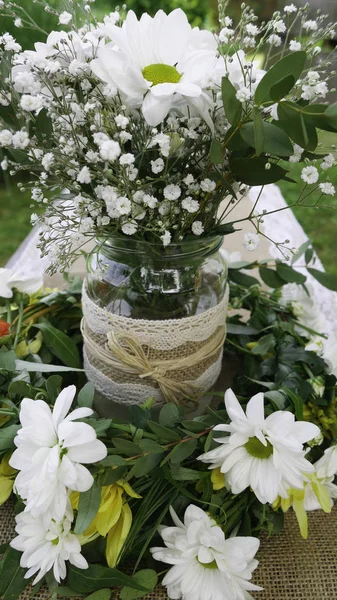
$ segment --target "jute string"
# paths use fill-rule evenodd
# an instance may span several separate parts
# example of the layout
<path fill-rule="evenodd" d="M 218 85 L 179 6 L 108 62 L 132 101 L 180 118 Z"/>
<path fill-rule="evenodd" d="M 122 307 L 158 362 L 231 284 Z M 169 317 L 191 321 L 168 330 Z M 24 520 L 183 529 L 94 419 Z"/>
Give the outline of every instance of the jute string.
<path fill-rule="evenodd" d="M 130 375 L 136 375 L 141 379 L 149 378 L 158 385 L 166 401 L 178 404 L 178 397 L 185 398 L 190 401 L 197 402 L 202 391 L 199 387 L 190 382 L 176 380 L 170 376 L 170 371 L 185 370 L 203 363 L 218 354 L 223 346 L 226 336 L 226 325 L 219 327 L 215 334 L 208 340 L 195 352 L 184 357 L 180 357 L 177 365 L 177 358 L 162 360 L 149 358 L 148 351 L 146 353 L 136 337 L 129 334 L 118 333 L 112 330 L 107 333 L 107 342 L 103 345 L 98 344 L 92 336 L 84 318 L 82 318 L 81 329 L 86 346 L 95 359 L 113 368 Z"/>

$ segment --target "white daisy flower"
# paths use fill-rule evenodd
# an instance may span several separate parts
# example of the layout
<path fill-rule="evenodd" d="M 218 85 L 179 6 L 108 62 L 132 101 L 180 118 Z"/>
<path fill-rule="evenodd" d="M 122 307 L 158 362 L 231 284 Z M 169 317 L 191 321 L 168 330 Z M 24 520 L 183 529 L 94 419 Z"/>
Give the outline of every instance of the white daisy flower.
<path fill-rule="evenodd" d="M 96 59 L 92 61 L 91 67 L 95 75 L 104 82 L 116 86 L 132 104 L 141 106 L 145 119 L 150 125 L 155 126 L 163 121 L 176 98 L 184 97 L 184 101 L 204 114 L 203 105 L 205 101 L 203 87 L 217 61 L 217 43 L 211 32 L 201 31 L 197 28 L 192 29 L 184 12 L 179 8 L 167 15 L 160 9 L 153 18 L 145 13 L 139 22 L 133 11 L 129 11 L 122 27 L 112 26 L 104 26 L 104 34 L 114 42 L 98 50 Z M 174 31 L 174 43 L 172 43 L 172 31 Z"/>
<path fill-rule="evenodd" d="M 312 166 L 308 166 L 303 169 L 301 173 L 301 178 L 305 183 L 310 184 L 308 185 L 313 184 L 317 182 L 319 178 L 319 174 L 317 168 L 316 168 Z"/>
<path fill-rule="evenodd" d="M 58 523 L 47 515 L 43 517 L 34 517 L 30 512 L 21 512 L 15 517 L 16 525 L 15 529 L 18 535 L 9 544 L 16 550 L 23 553 L 20 560 L 20 566 L 28 569 L 25 575 L 27 579 L 35 575 L 33 586 L 43 578 L 45 574 L 52 570 L 55 578 L 59 583 L 66 577 L 66 561 L 81 569 L 88 569 L 88 563 L 81 553 L 81 546 L 77 536 L 70 531 L 73 518 L 71 508 L 67 508 L 67 513 Z"/>
<path fill-rule="evenodd" d="M 15 486 L 17 493 L 26 503 L 26 510 L 38 516 L 49 511 L 51 516 L 60 521 L 65 513 L 67 502 L 67 489 L 82 492 L 89 490 L 93 483 L 93 476 L 83 464 L 91 464 L 101 460 L 108 454 L 105 445 L 97 439 L 95 431 L 89 424 L 73 421 L 90 415 L 94 412 L 88 408 L 77 408 L 67 416 L 77 389 L 73 385 L 64 389 L 57 398 L 52 412 L 47 403 L 43 401 L 24 398 L 21 404 L 20 417 L 21 426 L 14 440 L 17 448 L 12 455 L 10 461 L 11 466 L 21 472 L 16 477 Z"/>
<path fill-rule="evenodd" d="M 155 547 L 150 549 L 154 559 L 174 566 L 169 569 L 162 582 L 167 589 L 168 597 L 172 599 L 195 600 L 221 600 L 228 599 L 247 600 L 252 598 L 249 592 L 262 589 L 249 581 L 259 562 L 254 558 L 260 543 L 258 539 L 253 537 L 232 537 L 226 540 L 222 529 L 200 508 L 191 504 L 185 511 L 184 522 L 180 520 L 171 506 L 170 511 L 175 526 L 161 528 L 160 533 L 166 547 Z"/>
<path fill-rule="evenodd" d="M 313 465 L 306 459 L 303 444 L 318 436 L 320 431 L 316 425 L 302 421 L 295 422 L 295 418 L 293 414 L 287 411 L 276 411 L 265 419 L 264 412 L 264 397 L 262 392 L 253 396 L 246 406 L 246 414 L 230 388 L 225 395 L 225 402 L 227 413 L 232 422 L 215 426 L 214 431 L 229 432 L 229 436 L 214 439 L 220 446 L 200 456 L 199 460 L 210 464 L 210 470 L 220 467 L 233 494 L 237 494 L 250 487 L 261 503 L 273 503 L 279 495 L 287 494 L 286 490 L 291 487 L 298 489 L 303 489 L 306 478 L 302 473 L 312 473 L 314 469 Z"/>

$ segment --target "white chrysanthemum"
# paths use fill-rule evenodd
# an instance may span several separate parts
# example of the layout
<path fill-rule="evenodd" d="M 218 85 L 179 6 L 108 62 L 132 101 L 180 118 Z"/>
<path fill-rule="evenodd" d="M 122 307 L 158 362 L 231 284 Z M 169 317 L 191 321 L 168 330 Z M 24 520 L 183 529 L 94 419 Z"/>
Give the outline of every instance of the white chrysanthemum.
<path fill-rule="evenodd" d="M 14 288 L 23 293 L 28 294 L 32 294 L 38 291 L 43 285 L 43 273 L 42 269 L 33 273 L 16 271 L 4 268 L 0 268 L 0 298 L 12 298 Z"/>
<path fill-rule="evenodd" d="M 129 11 L 122 27 L 108 26 L 104 28 L 105 35 L 113 41 L 97 51 L 97 58 L 91 62 L 92 71 L 103 81 L 115 86 L 125 95 L 129 104 L 141 106 L 145 119 L 150 125 L 155 126 L 162 122 L 170 110 L 174 100 L 183 97 L 186 102 L 203 113 L 204 95 L 204 81 L 208 80 L 216 61 L 217 47 L 215 39 L 211 32 L 191 28 L 184 12 L 179 8 L 167 15 L 160 9 L 153 18 L 144 13 L 139 21 L 133 11 Z"/>
<path fill-rule="evenodd" d="M 233 537 L 226 540 L 222 529 L 201 509 L 194 505 L 189 505 L 185 512 L 184 523 L 180 521 L 174 510 L 170 509 L 171 514 L 175 527 L 162 527 L 160 533 L 166 547 L 155 547 L 150 549 L 155 559 L 173 566 L 169 570 L 162 582 L 167 588 L 168 597 L 175 600 L 181 599 L 186 600 L 253 600 L 250 591 L 262 589 L 251 583 L 252 572 L 256 569 L 258 562 L 254 557 L 259 547 L 259 539 L 252 537 Z"/>
<path fill-rule="evenodd" d="M 88 408 L 77 408 L 67 416 L 76 392 L 75 386 L 69 386 L 62 391 L 57 398 L 52 412 L 47 403 L 41 400 L 23 399 L 21 404 L 20 421 L 22 426 L 14 440 L 17 447 L 10 459 L 11 466 L 21 472 L 16 477 L 15 486 L 17 493 L 26 503 L 26 510 L 36 515 L 45 514 L 48 510 L 51 516 L 60 521 L 65 513 L 67 501 L 67 489 L 82 492 L 87 491 L 93 485 L 93 476 L 83 464 L 91 464 L 103 459 L 107 453 L 105 445 L 97 439 L 95 431 L 89 424 L 74 421 L 91 415 L 93 411 Z"/>
<path fill-rule="evenodd" d="M 331 508 L 333 504 L 333 499 L 337 499 L 337 485 L 333 484 L 337 470 L 337 446 L 333 446 L 325 450 L 324 454 L 314 465 L 316 472 L 309 482 L 307 482 L 305 486 L 304 507 L 305 511 L 318 510 L 322 508 L 322 498 L 318 497 L 320 492 L 325 495 L 326 504 L 330 504 Z"/>
<path fill-rule="evenodd" d="M 66 515 L 58 523 L 47 515 L 37 518 L 28 512 L 22 512 L 16 516 L 16 528 L 17 535 L 10 544 L 16 551 L 23 552 L 20 562 L 21 567 L 28 569 L 24 578 L 29 578 L 36 575 L 33 585 L 42 579 L 45 574 L 52 570 L 55 579 L 59 582 L 66 577 L 66 560 L 80 569 L 88 569 L 88 563 L 81 553 L 81 546 L 77 536 L 71 533 L 72 511 L 68 506 Z"/>
<path fill-rule="evenodd" d="M 238 494 L 250 486 L 261 503 L 272 503 L 289 488 L 303 489 L 305 478 L 304 473 L 310 473 L 314 471 L 313 465 L 306 459 L 303 444 L 318 436 L 320 430 L 316 425 L 302 421 L 295 422 L 295 418 L 293 414 L 287 411 L 276 411 L 265 419 L 264 414 L 264 397 L 262 393 L 253 396 L 246 406 L 246 414 L 230 388 L 225 395 L 225 404 L 228 415 L 231 420 L 230 424 L 217 425 L 213 430 L 230 433 L 230 436 L 214 439 L 220 446 L 200 456 L 199 460 L 211 464 L 211 469 L 220 467 L 223 474 L 233 493 Z"/>
<path fill-rule="evenodd" d="M 301 173 L 301 178 L 305 183 L 309 184 L 309 185 L 317 182 L 319 177 L 318 169 L 312 166 L 308 166 L 303 169 Z"/>

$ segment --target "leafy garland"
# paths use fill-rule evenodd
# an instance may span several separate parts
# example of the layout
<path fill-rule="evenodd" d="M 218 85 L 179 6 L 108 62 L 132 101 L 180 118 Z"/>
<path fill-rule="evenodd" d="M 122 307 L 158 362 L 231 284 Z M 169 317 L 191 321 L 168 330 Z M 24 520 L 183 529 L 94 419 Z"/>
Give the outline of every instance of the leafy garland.
<path fill-rule="evenodd" d="M 130 530 L 125 541 L 108 552 L 106 540 L 100 536 L 83 546 L 82 551 L 90 565 L 86 571 L 69 564 L 65 586 L 59 586 L 48 573 L 46 579 L 53 597 L 90 594 L 91 599 L 110 598 L 111 588 L 122 587 L 121 600 L 141 597 L 153 589 L 158 582 L 157 567 L 148 550 L 156 538 L 159 524 L 166 522 L 170 505 L 180 516 L 191 502 L 209 512 L 226 534 L 251 535 L 259 537 L 262 531 L 272 534 L 283 530 L 283 509 L 261 504 L 250 489 L 235 496 L 224 486 L 224 478 L 196 458 L 212 447 L 213 426 L 229 421 L 222 403 L 223 392 L 216 392 L 204 415 L 189 420 L 178 406 L 167 404 L 159 412 L 153 409 L 151 398 L 144 406 L 131 406 L 128 420 L 100 418 L 96 413 L 85 419 L 108 448 L 108 456 L 90 468 L 96 482 L 89 491 L 71 497 L 76 516 L 74 531 L 78 536 L 84 536 L 97 516 L 104 488 L 110 495 L 109 511 L 114 510 L 113 498 L 116 493 L 129 507 L 133 516 Z M 305 286 L 305 278 L 290 267 L 279 262 L 274 270 L 264 263 L 260 264 L 260 274 L 276 290 L 268 291 L 254 278 L 247 274 L 247 269 L 257 267 L 256 263 L 243 263 L 230 268 L 230 306 L 240 311 L 228 319 L 228 335 L 225 347 L 225 360 L 236 373 L 232 387 L 244 408 L 251 395 L 264 391 L 266 415 L 278 410 L 289 410 L 295 414 L 297 419 L 311 421 L 319 426 L 324 437 L 323 443 L 312 447 L 308 456 L 311 462 L 318 460 L 337 439 L 336 376 L 329 374 L 324 359 L 305 349 L 308 334 L 299 324 L 290 307 L 281 306 L 279 287 L 283 272 L 282 286 L 292 279 Z M 3 305 L 0 335 L 0 389 L 1 393 L 0 428 L 0 503 L 4 503 L 11 495 L 16 472 L 8 466 L 8 459 L 14 448 L 14 438 L 20 427 L 19 420 L 20 405 L 23 398 L 43 399 L 52 407 L 63 386 L 75 383 L 79 392 L 76 399 L 76 407 L 91 407 L 94 399 L 94 387 L 85 381 L 80 358 L 81 345 L 80 322 L 82 316 L 80 302 L 80 282 L 74 281 L 66 291 L 47 290 L 30 297 L 19 294 Z M 29 583 L 24 577 L 25 569 L 20 568 L 20 553 L 6 545 L 0 548 L 4 554 L 0 566 L 0 597 L 15 600 Z M 20 512 L 24 507 L 17 498 L 15 511 Z M 66 370 L 62 375 L 56 374 L 60 369 Z M 6 330 L 7 320 L 12 322 Z"/>

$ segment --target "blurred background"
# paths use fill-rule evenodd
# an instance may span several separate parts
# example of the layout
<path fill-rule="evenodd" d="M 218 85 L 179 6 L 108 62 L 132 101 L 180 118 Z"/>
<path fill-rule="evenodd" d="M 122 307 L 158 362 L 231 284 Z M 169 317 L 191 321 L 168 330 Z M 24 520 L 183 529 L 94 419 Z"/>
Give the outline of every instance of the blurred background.
<path fill-rule="evenodd" d="M 17 187 L 17 181 L 11 179 L 8 173 L 0 170 L 0 267 L 5 265 L 7 261 L 31 230 L 30 217 L 32 211 L 29 192 L 21 193 Z M 337 262 L 335 258 L 335 242 L 337 227 L 337 211 L 330 208 L 315 209 L 298 207 L 294 212 L 307 234 L 313 241 L 317 251 L 326 268 L 337 275 Z M 199 27 L 217 30 L 217 0 L 127 0 L 126 7 L 135 11 L 139 17 L 144 11 L 152 15 L 160 8 L 168 12 L 179 7 L 185 11 L 191 24 Z M 44 41 L 45 36 L 37 32 L 16 28 L 10 18 L 0 17 L 0 35 L 8 30 L 25 49 L 33 48 L 35 41 Z M 286 4 L 294 3 L 298 6 L 304 5 L 307 0 L 248 0 L 247 2 L 259 17 L 260 22 L 269 19 L 274 11 L 280 9 Z M 43 30 L 48 31 L 59 28 L 56 17 L 33 4 L 32 0 L 16 0 L 16 3 L 24 7 Z M 329 16 L 329 21 L 337 21 L 337 0 L 310 0 L 313 19 L 318 8 Z M 115 9 L 119 0 L 97 0 L 92 7 L 99 19 Z M 300 185 L 282 181 L 280 188 L 288 203 L 292 204 L 298 198 Z M 327 153 L 331 152 L 331 145 L 337 142 L 337 135 L 324 132 L 321 138 L 321 151 Z M 228 14 L 236 22 L 240 17 L 241 0 L 231 0 L 228 7 Z M 293 164 L 291 168 L 291 176 L 298 180 L 303 165 Z M 63 9 L 63 0 L 49 0 L 49 4 L 57 8 Z M 337 187 L 337 167 L 335 167 L 331 178 L 332 183 Z M 330 198 L 323 204 L 337 205 L 337 198 Z M 314 205 L 315 196 L 311 200 Z"/>

